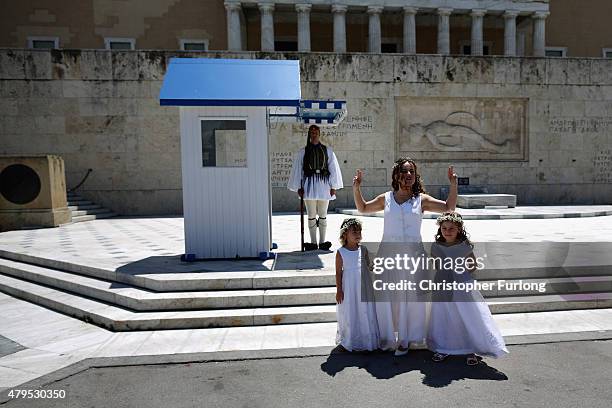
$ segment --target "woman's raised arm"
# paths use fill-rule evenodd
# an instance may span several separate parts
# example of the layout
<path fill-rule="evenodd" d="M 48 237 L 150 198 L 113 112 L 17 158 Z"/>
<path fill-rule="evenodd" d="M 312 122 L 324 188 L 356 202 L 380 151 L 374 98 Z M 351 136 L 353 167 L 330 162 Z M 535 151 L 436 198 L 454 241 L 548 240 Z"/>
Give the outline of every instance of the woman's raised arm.
<path fill-rule="evenodd" d="M 457 180 L 457 176 L 452 165 L 448 167 L 448 172 L 449 184 L 450 182 L 448 197 L 446 202 L 434 198 L 426 194 L 422 194 L 422 207 L 423 211 L 428 211 L 440 213 L 455 211 L 457 200 L 458 191 Z"/>
<path fill-rule="evenodd" d="M 354 200 L 357 210 L 362 213 L 370 213 L 384 210 L 384 194 L 379 195 L 375 199 L 366 202 L 363 197 L 360 188 L 363 176 L 362 171 L 358 169 L 353 179 L 353 186 Z"/>

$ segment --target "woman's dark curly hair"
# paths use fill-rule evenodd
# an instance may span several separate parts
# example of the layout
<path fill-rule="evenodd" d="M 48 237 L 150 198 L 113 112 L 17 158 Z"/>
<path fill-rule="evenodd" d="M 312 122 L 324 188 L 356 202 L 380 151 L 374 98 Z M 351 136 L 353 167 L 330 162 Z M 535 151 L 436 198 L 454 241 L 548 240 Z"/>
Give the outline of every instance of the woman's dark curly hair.
<path fill-rule="evenodd" d="M 399 157 L 395 162 L 392 168 L 392 187 L 394 191 L 399 191 L 399 179 L 400 171 L 405 163 L 411 163 L 415 171 L 415 181 L 412 186 L 412 190 L 413 196 L 417 196 L 421 193 L 426 193 L 425 189 L 422 183 L 422 180 L 420 175 L 416 164 L 414 160 L 408 157 Z"/>
<path fill-rule="evenodd" d="M 457 242 L 464 242 L 472 248 L 475 246 L 469 241 L 469 235 L 466 230 L 463 220 L 460 214 L 456 212 L 445 212 L 437 218 L 436 222 L 438 226 L 438 230 L 435 236 L 435 242 L 446 242 L 445 238 L 442 236 L 441 227 L 442 223 L 447 222 L 452 222 L 457 226 L 459 231 L 457 235 Z"/>

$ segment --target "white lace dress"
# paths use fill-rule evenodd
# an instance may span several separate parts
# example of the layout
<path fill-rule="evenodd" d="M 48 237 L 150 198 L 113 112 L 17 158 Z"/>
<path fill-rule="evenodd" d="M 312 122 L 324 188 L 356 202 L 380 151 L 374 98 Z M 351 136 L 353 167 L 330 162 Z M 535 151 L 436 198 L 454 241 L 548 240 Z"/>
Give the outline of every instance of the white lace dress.
<path fill-rule="evenodd" d="M 376 309 L 382 349 L 393 349 L 399 346 L 406 348 L 412 343 L 424 343 L 427 333 L 427 312 L 429 304 L 418 300 L 414 292 L 403 291 L 391 294 L 389 301 L 376 301 Z M 401 204 L 397 204 L 392 191 L 385 193 L 384 226 L 383 236 L 380 249 L 376 256 L 395 257 L 396 254 L 401 252 L 413 255 L 418 251 L 423 251 L 421 235 L 422 214 L 421 203 L 421 195 L 412 198 Z M 389 274 L 388 279 L 397 282 L 403 279 L 416 280 L 419 274 L 410 275 L 406 270 L 392 270 L 383 272 Z"/>
<path fill-rule="evenodd" d="M 493 319 L 487 304 L 479 291 L 473 290 L 469 292 L 455 291 L 448 294 L 452 297 L 449 302 L 431 302 L 431 320 L 427 342 L 430 350 L 446 354 L 468 354 L 473 353 L 495 357 L 500 357 L 508 353 L 502 336 Z M 465 257 L 472 252 L 472 248 L 464 242 L 450 246 L 446 246 L 436 243 L 432 244 L 432 256 L 455 259 L 459 257 Z M 457 273 L 451 269 L 443 269 L 438 271 L 436 281 L 474 282 L 469 272 Z"/>
<path fill-rule="evenodd" d="M 378 348 L 379 338 L 374 303 L 362 301 L 361 294 L 361 273 L 362 247 L 352 251 L 342 247 L 337 250 L 342 258 L 343 265 L 342 284 L 344 295 L 343 303 L 337 305 L 337 329 L 336 344 L 340 344 L 349 351 L 355 351 L 374 350 Z"/>

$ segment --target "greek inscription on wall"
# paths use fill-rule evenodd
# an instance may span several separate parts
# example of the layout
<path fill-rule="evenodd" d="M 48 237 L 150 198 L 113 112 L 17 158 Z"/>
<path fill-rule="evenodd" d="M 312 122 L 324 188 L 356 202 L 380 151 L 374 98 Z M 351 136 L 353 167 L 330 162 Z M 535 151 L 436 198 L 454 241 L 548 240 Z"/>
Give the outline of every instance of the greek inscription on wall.
<path fill-rule="evenodd" d="M 271 123 L 272 146 L 278 149 L 284 148 L 287 150 L 271 152 L 270 163 L 272 188 L 285 188 L 289 179 L 293 161 L 293 157 L 306 143 L 306 135 L 310 125 L 298 123 Z M 360 138 L 364 135 L 374 133 L 375 116 L 367 114 L 354 114 L 347 116 L 341 124 L 337 126 L 320 125 L 322 143 L 332 148 L 336 153 L 350 151 L 358 151 L 360 147 Z M 354 171 L 353 167 L 349 169 L 343 168 L 348 165 L 341 161 L 339 165 L 343 171 Z"/>
<path fill-rule="evenodd" d="M 373 131 L 373 117 L 369 115 L 365 115 L 361 116 L 357 115 L 348 115 L 341 124 L 336 127 L 321 127 L 321 135 L 324 141 L 331 141 L 335 138 L 340 138 L 345 137 L 350 134 L 363 133 L 368 133 Z"/>
<path fill-rule="evenodd" d="M 595 155 L 593 159 L 594 173 L 594 183 L 608 183 L 612 182 L 612 173 L 611 175 L 612 167 L 612 149 L 604 149 L 606 150 L 601 150 Z"/>
<path fill-rule="evenodd" d="M 549 131 L 555 133 L 585 134 L 586 133 L 603 133 L 612 130 L 612 119 L 602 118 L 590 118 L 586 119 L 570 118 L 552 118 L 549 122 Z"/>
<path fill-rule="evenodd" d="M 289 179 L 293 160 L 293 152 L 288 152 L 271 152 L 271 181 L 272 187 L 286 187 Z"/>

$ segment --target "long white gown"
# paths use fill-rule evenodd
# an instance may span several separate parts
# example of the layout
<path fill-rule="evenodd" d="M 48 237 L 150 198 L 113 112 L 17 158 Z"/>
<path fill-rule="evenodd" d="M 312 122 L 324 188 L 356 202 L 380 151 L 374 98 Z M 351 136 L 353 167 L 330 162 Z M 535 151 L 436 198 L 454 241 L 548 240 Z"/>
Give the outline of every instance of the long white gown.
<path fill-rule="evenodd" d="M 372 302 L 362 301 L 361 281 L 362 253 L 361 246 L 356 250 L 350 250 L 342 247 L 337 250 L 342 257 L 343 265 L 342 285 L 344 294 L 344 299 L 342 303 L 337 305 L 337 327 L 336 344 L 340 344 L 349 351 L 377 350 L 379 339 L 375 308 Z"/>
<path fill-rule="evenodd" d="M 416 294 L 408 291 L 403 291 L 392 294 L 389 301 L 376 301 L 376 309 L 382 349 L 393 349 L 399 346 L 406 348 L 412 343 L 424 343 L 427 333 L 427 313 L 428 303 L 423 301 L 417 301 Z M 392 191 L 385 193 L 384 228 L 382 241 L 377 257 L 386 256 L 393 256 L 401 251 L 413 256 L 416 250 L 422 250 L 421 228 L 422 220 L 421 195 L 412 198 L 401 204 L 397 204 Z M 388 270 L 389 280 L 398 282 L 402 279 L 415 280 L 419 275 L 410 275 L 404 270 Z"/>
<path fill-rule="evenodd" d="M 473 353 L 495 357 L 500 357 L 508 353 L 502 336 L 493 319 L 487 304 L 479 291 L 473 290 L 469 292 L 461 291 L 450 291 L 444 295 L 451 297 L 444 299 L 449 301 L 431 302 L 431 320 L 427 342 L 430 349 L 437 352 L 456 355 Z M 432 244 L 431 252 L 433 257 L 450 258 L 464 258 L 472 252 L 472 248 L 464 242 L 455 245 L 447 246 L 437 243 Z M 436 281 L 474 282 L 469 272 L 457 273 L 449 268 L 443 268 L 436 273 Z"/>
<path fill-rule="evenodd" d="M 304 178 L 304 200 L 335 200 L 336 196 L 330 196 L 330 188 L 337 190 L 343 188 L 342 176 L 338 162 L 334 152 L 329 146 L 326 146 L 328 158 L 328 169 L 330 173 L 328 182 L 312 177 L 308 178 Z M 289 190 L 297 192 L 301 185 L 303 177 L 303 161 L 305 148 L 303 148 L 295 154 L 289 179 L 287 186 Z"/>

